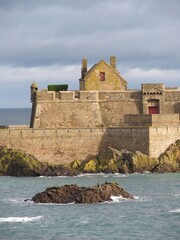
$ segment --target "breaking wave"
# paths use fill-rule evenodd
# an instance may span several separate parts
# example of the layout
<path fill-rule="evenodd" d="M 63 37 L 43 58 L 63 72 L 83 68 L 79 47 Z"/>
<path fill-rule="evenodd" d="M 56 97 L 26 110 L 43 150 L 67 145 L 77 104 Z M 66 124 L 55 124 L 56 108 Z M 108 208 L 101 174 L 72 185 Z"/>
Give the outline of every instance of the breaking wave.
<path fill-rule="evenodd" d="M 180 213 L 180 208 L 178 209 L 170 210 L 169 213 Z"/>
<path fill-rule="evenodd" d="M 15 223 L 24 223 L 38 221 L 44 217 L 42 216 L 39 216 L 35 217 L 2 217 L 0 218 L 0 222 L 4 222 Z"/>

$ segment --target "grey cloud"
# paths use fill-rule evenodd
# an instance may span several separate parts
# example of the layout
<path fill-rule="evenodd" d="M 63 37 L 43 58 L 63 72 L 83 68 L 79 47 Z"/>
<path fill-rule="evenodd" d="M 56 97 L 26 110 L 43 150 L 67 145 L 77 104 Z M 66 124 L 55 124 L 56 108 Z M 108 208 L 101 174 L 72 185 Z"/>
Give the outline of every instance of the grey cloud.
<path fill-rule="evenodd" d="M 85 55 L 89 60 L 90 64 L 95 62 L 110 55 L 117 55 L 118 59 L 123 59 L 129 67 L 139 67 L 150 68 L 154 67 L 165 68 L 179 68 L 180 55 L 179 30 L 180 21 L 179 14 L 179 1 L 175 0 L 154 1 L 132 0 L 96 0 L 91 1 L 83 0 L 67 0 L 55 1 L 43 0 L 25 1 L 21 0 L 13 1 L 0 0 L 0 33 L 2 37 L 0 40 L 0 49 L 1 55 L 0 60 L 0 64 L 31 67 L 32 66 L 44 66 L 58 64 L 62 65 L 73 64 L 78 64 Z"/>

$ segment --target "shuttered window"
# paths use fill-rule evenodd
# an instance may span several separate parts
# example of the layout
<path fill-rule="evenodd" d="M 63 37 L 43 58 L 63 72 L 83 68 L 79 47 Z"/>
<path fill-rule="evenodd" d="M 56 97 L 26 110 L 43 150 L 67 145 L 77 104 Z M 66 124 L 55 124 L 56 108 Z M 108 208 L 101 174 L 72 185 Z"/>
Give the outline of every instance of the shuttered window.
<path fill-rule="evenodd" d="M 105 81 L 105 72 L 100 72 L 100 76 L 99 80 L 101 81 Z"/>

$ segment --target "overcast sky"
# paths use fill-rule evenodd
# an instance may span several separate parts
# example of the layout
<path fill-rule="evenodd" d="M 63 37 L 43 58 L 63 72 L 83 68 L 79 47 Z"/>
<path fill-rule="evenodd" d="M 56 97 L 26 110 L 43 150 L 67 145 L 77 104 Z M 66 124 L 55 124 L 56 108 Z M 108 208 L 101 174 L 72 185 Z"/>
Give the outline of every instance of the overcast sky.
<path fill-rule="evenodd" d="M 40 89 L 46 88 L 48 84 L 61 84 L 65 83 L 69 84 L 69 90 L 78 89 L 78 79 L 80 78 L 81 60 L 85 56 L 88 60 L 88 68 L 103 59 L 109 63 L 109 57 L 115 55 L 117 58 L 117 67 L 121 74 L 127 80 L 129 89 L 140 89 L 141 83 L 152 82 L 164 82 L 167 87 L 171 87 L 180 86 L 180 0 L 174 0 L 62 0 L 0 0 L 0 84 L 1 88 L 0 101 L 0 108 L 30 107 L 30 85 L 34 79 L 38 84 Z"/>

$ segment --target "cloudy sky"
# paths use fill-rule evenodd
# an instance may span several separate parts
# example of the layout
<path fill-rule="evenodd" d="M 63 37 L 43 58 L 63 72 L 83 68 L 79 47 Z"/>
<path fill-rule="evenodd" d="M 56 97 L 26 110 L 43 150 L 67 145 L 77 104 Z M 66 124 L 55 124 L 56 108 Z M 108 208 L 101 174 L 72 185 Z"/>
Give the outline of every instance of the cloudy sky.
<path fill-rule="evenodd" d="M 141 83 L 152 82 L 163 82 L 169 87 L 180 86 L 180 0 L 174 0 L 62 0 L 0 0 L 0 84 L 1 88 L 0 101 L 0 108 L 30 107 L 29 93 L 31 81 L 35 80 L 38 84 L 40 89 L 46 88 L 48 84 L 61 84 L 65 83 L 69 84 L 69 90 L 78 89 L 78 79 L 80 78 L 81 60 L 85 56 L 88 60 L 88 67 L 103 59 L 109 63 L 109 56 L 117 56 L 117 67 L 123 77 L 127 80 L 129 89 L 140 89 Z"/>

